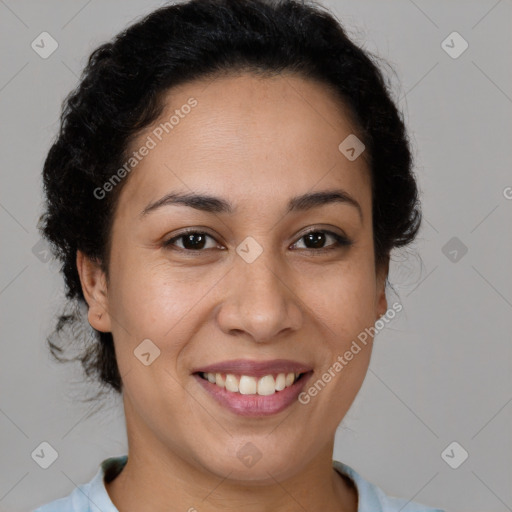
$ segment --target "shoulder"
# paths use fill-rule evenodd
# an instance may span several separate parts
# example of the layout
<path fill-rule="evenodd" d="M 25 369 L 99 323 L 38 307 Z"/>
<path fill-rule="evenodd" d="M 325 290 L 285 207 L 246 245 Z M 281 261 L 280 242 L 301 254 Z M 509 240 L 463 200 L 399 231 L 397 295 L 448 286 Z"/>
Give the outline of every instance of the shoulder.
<path fill-rule="evenodd" d="M 105 487 L 104 479 L 110 480 L 121 470 L 126 461 L 126 456 L 112 457 L 102 461 L 99 468 L 93 478 L 87 483 L 77 486 L 68 496 L 60 498 L 45 504 L 32 511 L 33 512 L 118 512 L 110 499 Z"/>
<path fill-rule="evenodd" d="M 358 512 L 363 512 L 369 510 L 373 512 L 445 512 L 438 508 L 433 508 L 420 503 L 401 498 L 394 497 L 386 495 L 382 489 L 368 481 L 351 467 L 339 461 L 333 460 L 333 467 L 339 472 L 347 476 L 353 481 L 358 493 L 359 498 L 358 507 Z"/>
<path fill-rule="evenodd" d="M 91 508 L 91 503 L 89 499 L 91 485 L 91 481 L 90 483 L 80 485 L 73 490 L 68 496 L 60 498 L 45 504 L 37 508 L 32 512 L 88 512 L 97 511 L 97 509 Z"/>

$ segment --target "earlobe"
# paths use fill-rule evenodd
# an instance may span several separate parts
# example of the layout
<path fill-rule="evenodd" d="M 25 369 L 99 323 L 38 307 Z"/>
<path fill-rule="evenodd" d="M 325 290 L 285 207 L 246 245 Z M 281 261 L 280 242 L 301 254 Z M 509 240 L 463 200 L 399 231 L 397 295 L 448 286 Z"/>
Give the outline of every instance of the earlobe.
<path fill-rule="evenodd" d="M 106 332 L 111 332 L 111 324 L 108 307 L 108 300 L 107 287 L 105 275 L 98 262 L 94 261 L 79 250 L 77 250 L 76 264 L 80 279 L 83 293 L 88 306 L 88 320 L 91 326 L 99 331 Z"/>
<path fill-rule="evenodd" d="M 386 283 L 388 275 L 389 269 L 389 258 L 384 266 L 383 264 L 377 275 L 377 287 L 376 310 L 377 316 L 375 320 L 376 321 L 380 318 L 385 315 L 388 309 L 386 294 Z"/>

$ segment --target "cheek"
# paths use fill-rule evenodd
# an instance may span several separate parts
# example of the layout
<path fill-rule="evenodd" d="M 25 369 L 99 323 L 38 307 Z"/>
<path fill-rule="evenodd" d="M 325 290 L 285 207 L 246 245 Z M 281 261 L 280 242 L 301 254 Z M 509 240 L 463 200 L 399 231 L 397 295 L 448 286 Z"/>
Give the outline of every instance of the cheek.
<path fill-rule="evenodd" d="M 311 400 L 324 386 L 328 389 L 319 393 L 323 397 L 315 407 L 334 407 L 339 411 L 341 404 L 350 405 L 364 380 L 370 360 L 372 344 L 370 327 L 374 325 L 375 292 L 376 286 L 373 267 L 370 260 L 367 264 L 363 258 L 356 263 L 344 265 L 325 275 L 311 276 L 307 279 L 308 288 L 304 288 L 304 295 L 319 334 L 323 341 L 322 348 L 317 354 L 320 362 L 320 367 L 316 379 L 322 379 L 311 392 Z"/>
<path fill-rule="evenodd" d="M 367 327 L 373 325 L 374 317 L 376 286 L 373 267 L 361 261 L 356 264 L 345 264 L 321 273 L 310 275 L 307 279 L 301 278 L 303 285 L 302 295 L 312 314 L 327 327 L 330 328 L 331 333 L 328 338 L 335 336 L 339 339 L 345 340 Z"/>
<path fill-rule="evenodd" d="M 124 322 L 130 333 L 146 336 L 150 332 L 155 335 L 167 325 L 167 330 L 172 327 L 172 322 L 187 306 L 184 294 L 185 284 L 170 272 L 170 266 L 168 262 L 155 259 L 151 260 L 145 256 L 143 251 L 126 248 L 126 250 L 118 250 L 116 255 L 112 257 L 111 286 L 109 293 L 109 309 L 119 322 Z"/>
<path fill-rule="evenodd" d="M 150 261 L 139 258 L 138 262 L 126 255 L 114 262 L 111 281 L 112 287 L 109 293 L 109 308 L 113 321 L 113 331 L 116 344 L 119 348 L 119 365 L 127 366 L 133 364 L 133 351 L 144 339 L 150 339 L 158 348 L 169 367 L 176 365 L 179 354 L 196 328 L 206 302 L 205 295 L 219 280 L 219 274 L 212 272 L 206 274 L 200 271 L 192 273 L 170 264 L 168 260 Z"/>
<path fill-rule="evenodd" d="M 349 408 L 362 385 L 370 363 L 372 340 L 370 327 L 374 326 L 375 286 L 372 271 L 361 270 L 359 267 L 349 272 L 338 273 L 323 281 L 322 291 L 310 295 L 310 302 L 322 344 L 316 354 L 320 363 L 315 377 L 304 390 L 301 403 L 310 404 L 318 419 L 318 429 L 329 425 L 334 429 Z"/>

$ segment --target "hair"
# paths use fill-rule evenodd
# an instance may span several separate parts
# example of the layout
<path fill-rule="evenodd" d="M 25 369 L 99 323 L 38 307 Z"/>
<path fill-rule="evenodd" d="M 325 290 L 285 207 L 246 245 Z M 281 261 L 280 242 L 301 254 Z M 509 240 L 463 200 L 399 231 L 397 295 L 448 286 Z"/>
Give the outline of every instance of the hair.
<path fill-rule="evenodd" d="M 165 95 L 172 87 L 192 81 L 231 73 L 250 72 L 264 76 L 290 72 L 320 83 L 337 94 L 341 104 L 351 112 L 366 148 L 365 155 L 370 158 L 374 246 L 376 267 L 388 261 L 391 249 L 409 244 L 415 237 L 422 221 L 417 186 L 412 170 L 412 157 L 402 115 L 391 98 L 390 87 L 371 55 L 354 44 L 335 17 L 319 4 L 294 0 L 191 0 L 160 7 L 93 51 L 76 87 L 63 101 L 59 132 L 44 162 L 43 177 L 46 209 L 40 219 L 39 229 L 55 256 L 62 264 L 60 268 L 64 278 L 67 304 L 47 342 L 53 357 L 59 361 L 80 361 L 86 375 L 106 389 L 121 393 L 122 383 L 116 360 L 112 333 L 98 331 L 89 326 L 79 311 L 86 307 L 76 263 L 77 249 L 99 263 L 108 277 L 111 230 L 117 200 L 127 177 L 100 201 L 93 191 L 106 183 L 126 160 L 128 148 L 135 136 L 159 117 L 165 106 Z M 84 343 L 81 352 L 74 358 L 62 357 L 70 338 Z"/>

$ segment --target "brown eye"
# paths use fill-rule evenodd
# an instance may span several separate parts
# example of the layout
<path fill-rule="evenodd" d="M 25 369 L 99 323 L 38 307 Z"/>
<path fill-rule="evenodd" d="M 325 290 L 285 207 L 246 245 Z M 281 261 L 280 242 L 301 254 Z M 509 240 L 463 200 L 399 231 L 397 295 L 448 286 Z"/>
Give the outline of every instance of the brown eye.
<path fill-rule="evenodd" d="M 323 250 L 329 250 L 352 245 L 353 242 L 344 236 L 338 234 L 330 231 L 320 230 L 314 230 L 316 231 L 311 231 L 302 236 L 299 240 L 304 240 L 305 247 L 303 249 L 321 252 Z M 330 244 L 326 247 L 324 245 L 330 236 L 335 242 Z"/>
<path fill-rule="evenodd" d="M 179 249 L 187 251 L 193 251 L 200 252 L 203 248 L 204 250 L 207 243 L 208 238 L 214 240 L 214 238 L 206 233 L 198 231 L 187 231 L 168 240 L 163 243 L 164 247 L 168 247 L 175 246 L 177 241 L 181 240 L 183 247 L 177 246 L 178 250 Z M 213 243 L 213 247 L 217 246 Z"/>
<path fill-rule="evenodd" d="M 322 252 L 352 245 L 352 241 L 346 237 L 330 231 L 324 230 L 312 230 L 302 236 L 299 240 L 304 240 L 305 247 L 299 249 Z M 207 248 L 208 238 L 215 242 L 214 238 L 207 233 L 199 231 L 188 230 L 164 242 L 163 246 L 167 248 L 191 252 L 203 252 L 203 250 L 217 247 L 216 243 Z M 330 239 L 335 242 L 325 245 Z M 176 243 L 181 241 L 181 246 Z M 300 243 L 296 242 L 292 247 Z"/>

